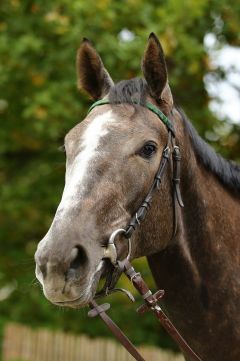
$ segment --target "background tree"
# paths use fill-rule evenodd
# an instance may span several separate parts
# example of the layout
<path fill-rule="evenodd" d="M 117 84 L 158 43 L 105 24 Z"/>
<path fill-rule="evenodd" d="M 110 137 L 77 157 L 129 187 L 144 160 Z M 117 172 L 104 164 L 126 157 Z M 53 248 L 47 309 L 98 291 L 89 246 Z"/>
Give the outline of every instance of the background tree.
<path fill-rule="evenodd" d="M 34 1 L 2 0 L 0 10 L 0 169 L 1 193 L 0 208 L 0 288 L 0 326 L 11 320 L 37 325 L 47 325 L 77 332 L 86 332 L 91 335 L 109 335 L 99 321 L 87 322 L 86 311 L 79 311 L 77 318 L 76 311 L 63 312 L 52 306 L 43 298 L 39 287 L 35 287 L 33 254 L 39 241 L 49 227 L 63 188 L 65 156 L 57 150 L 62 144 L 65 133 L 83 118 L 90 103 L 86 97 L 79 94 L 76 87 L 75 60 L 76 51 L 82 36 L 87 37 L 93 41 L 111 75 L 116 80 L 140 76 L 140 62 L 148 35 L 152 30 L 160 37 L 167 59 L 170 83 L 177 102 L 185 111 L 203 137 L 214 133 L 212 145 L 225 156 L 239 160 L 239 141 L 240 129 L 239 124 L 231 124 L 230 119 L 219 120 L 209 108 L 210 97 L 206 90 L 204 79 L 207 73 L 220 80 L 226 77 L 224 70 L 213 66 L 204 43 L 205 34 L 215 34 L 216 47 L 220 48 L 227 44 L 240 47 L 239 22 L 240 2 L 236 0 L 157 0 L 120 0 L 116 1 L 104 0 L 70 0 Z M 112 312 L 113 316 L 136 343 L 153 343 L 167 347 L 174 347 L 165 334 L 159 339 L 159 327 L 149 314 L 142 319 L 127 310 L 131 306 L 125 299 L 116 296 L 112 301 L 124 303 L 125 307 Z M 140 261 L 145 276 L 151 278 L 144 262 Z M 138 329 L 132 326 L 135 321 L 139 323 Z"/>

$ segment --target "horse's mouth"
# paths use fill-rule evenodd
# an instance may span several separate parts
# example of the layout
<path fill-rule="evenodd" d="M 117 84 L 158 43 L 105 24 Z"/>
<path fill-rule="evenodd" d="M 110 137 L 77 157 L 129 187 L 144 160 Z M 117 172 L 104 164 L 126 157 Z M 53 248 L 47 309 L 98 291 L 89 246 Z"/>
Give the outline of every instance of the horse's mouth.
<path fill-rule="evenodd" d="M 86 307 L 89 303 L 90 302 L 91 302 L 94 297 L 94 295 L 92 296 L 91 294 L 89 295 L 80 296 L 80 297 L 73 300 L 58 302 L 53 302 L 54 305 L 62 307 L 67 307 L 71 308 L 78 309 Z"/>
<path fill-rule="evenodd" d="M 55 305 L 65 307 L 79 308 L 83 307 L 88 303 L 84 302 L 83 304 L 82 299 L 82 297 L 80 297 L 74 300 L 59 302 L 54 302 Z"/>
<path fill-rule="evenodd" d="M 90 287 L 88 286 L 84 292 L 80 294 L 80 296 L 73 300 L 65 301 L 53 302 L 53 305 L 54 304 L 61 307 L 68 307 L 77 309 L 85 307 L 94 299 L 95 295 L 97 292 L 99 284 L 101 278 L 105 278 L 110 269 L 108 262 L 103 261 L 101 268 L 94 273 Z"/>

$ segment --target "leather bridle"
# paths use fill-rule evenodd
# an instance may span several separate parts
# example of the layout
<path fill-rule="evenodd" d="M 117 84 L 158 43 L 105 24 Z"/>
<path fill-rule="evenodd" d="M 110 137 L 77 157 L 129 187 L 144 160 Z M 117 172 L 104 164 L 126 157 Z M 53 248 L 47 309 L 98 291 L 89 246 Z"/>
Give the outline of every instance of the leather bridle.
<path fill-rule="evenodd" d="M 194 352 L 181 335 L 162 310 L 158 302 L 164 296 L 164 290 L 159 290 L 153 295 L 139 272 L 136 272 L 130 261 L 131 251 L 131 236 L 144 219 L 151 205 L 155 190 L 159 190 L 164 173 L 171 158 L 173 164 L 172 168 L 173 175 L 172 179 L 173 189 L 173 232 L 172 237 L 175 236 L 177 229 L 177 206 L 184 207 L 180 190 L 180 166 L 181 156 L 179 147 L 175 142 L 175 131 L 172 122 L 156 106 L 147 101 L 143 106 L 156 114 L 161 121 L 165 124 L 168 132 L 168 139 L 162 153 L 159 167 L 148 193 L 144 200 L 130 221 L 126 229 L 118 229 L 113 232 L 109 239 L 108 245 L 104 249 L 104 253 L 103 258 L 111 260 L 112 270 L 106 277 L 105 285 L 101 291 L 97 293 L 94 300 L 89 303 L 91 309 L 88 313 L 90 317 L 94 317 L 98 315 L 104 321 L 111 331 L 133 357 L 138 361 L 145 361 L 134 346 L 127 337 L 110 318 L 105 312 L 110 308 L 109 304 L 98 305 L 95 299 L 102 296 L 106 296 L 116 291 L 123 291 L 134 302 L 134 298 L 130 292 L 123 289 L 117 288 L 115 286 L 120 276 L 124 273 L 142 297 L 145 302 L 142 306 L 138 308 L 137 312 L 141 314 L 148 310 L 152 311 L 161 323 L 164 328 L 177 343 L 185 355 L 192 361 L 202 361 L 198 355 Z M 122 261 L 118 260 L 117 250 L 115 246 L 115 237 L 121 233 L 128 241 L 128 256 Z M 111 103 L 106 99 L 95 102 L 90 108 L 89 112 L 97 106 Z M 133 103 L 140 105 L 135 100 Z"/>

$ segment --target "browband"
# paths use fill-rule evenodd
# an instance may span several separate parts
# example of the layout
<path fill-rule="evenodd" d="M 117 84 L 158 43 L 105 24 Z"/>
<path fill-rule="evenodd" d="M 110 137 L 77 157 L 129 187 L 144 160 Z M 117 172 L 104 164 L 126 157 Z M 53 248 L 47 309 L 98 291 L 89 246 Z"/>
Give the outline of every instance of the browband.
<path fill-rule="evenodd" d="M 135 104 L 142 106 L 149 109 L 151 111 L 158 116 L 159 119 L 164 123 L 167 128 L 172 134 L 175 138 L 175 132 L 174 127 L 172 123 L 169 119 L 161 110 L 151 103 L 150 102 L 146 102 L 143 106 L 141 103 L 140 105 L 138 101 L 134 100 L 133 99 L 132 103 Z M 109 103 L 111 102 L 107 99 L 102 99 L 93 103 L 90 107 L 88 111 L 89 114 L 96 106 L 108 104 L 116 104 L 114 103 Z M 118 103 L 121 104 L 123 103 Z"/>

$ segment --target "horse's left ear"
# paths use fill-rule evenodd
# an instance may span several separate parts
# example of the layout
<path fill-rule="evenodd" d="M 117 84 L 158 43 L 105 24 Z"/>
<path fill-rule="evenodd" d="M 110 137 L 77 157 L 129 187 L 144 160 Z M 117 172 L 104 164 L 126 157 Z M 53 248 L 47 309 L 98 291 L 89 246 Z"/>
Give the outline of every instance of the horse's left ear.
<path fill-rule="evenodd" d="M 168 105 L 172 105 L 173 101 L 169 85 L 168 84 L 168 79 L 167 68 L 163 50 L 161 45 L 157 37 L 154 33 L 151 33 L 149 37 L 147 45 L 142 62 L 142 67 L 143 73 L 149 87 L 150 95 L 158 101 L 162 101 L 168 104 Z"/>
<path fill-rule="evenodd" d="M 114 84 L 110 76 L 105 68 L 101 59 L 97 52 L 94 48 L 91 43 L 88 39 L 84 38 L 77 53 L 77 64 L 78 86 L 79 88 L 84 90 L 95 100 L 100 99 L 107 95 L 111 87 Z"/>

